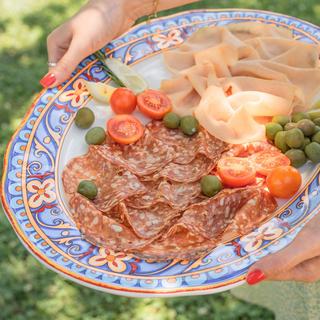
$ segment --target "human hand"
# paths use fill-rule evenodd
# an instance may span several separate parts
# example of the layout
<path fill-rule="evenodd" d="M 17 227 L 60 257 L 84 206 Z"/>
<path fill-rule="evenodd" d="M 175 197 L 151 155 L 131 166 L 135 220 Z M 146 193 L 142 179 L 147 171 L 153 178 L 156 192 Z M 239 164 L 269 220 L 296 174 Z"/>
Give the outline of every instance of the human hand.
<path fill-rule="evenodd" d="M 249 270 L 247 277 L 247 284 L 254 285 L 266 279 L 269 280 L 315 282 L 320 280 L 320 214 L 319 214 L 309 221 L 296 237 L 289 245 L 280 251 L 263 258 L 252 266 Z"/>
<path fill-rule="evenodd" d="M 100 49 L 111 40 L 121 34 L 129 28 L 139 16 L 144 14 L 151 9 L 152 2 L 149 0 L 145 4 L 144 8 L 141 7 L 141 2 L 136 0 L 90 0 L 77 14 L 53 31 L 47 38 L 48 62 L 58 63 L 55 67 L 49 68 L 49 72 L 40 80 L 40 84 L 44 87 L 53 87 L 65 81 L 81 61 L 87 56 Z"/>

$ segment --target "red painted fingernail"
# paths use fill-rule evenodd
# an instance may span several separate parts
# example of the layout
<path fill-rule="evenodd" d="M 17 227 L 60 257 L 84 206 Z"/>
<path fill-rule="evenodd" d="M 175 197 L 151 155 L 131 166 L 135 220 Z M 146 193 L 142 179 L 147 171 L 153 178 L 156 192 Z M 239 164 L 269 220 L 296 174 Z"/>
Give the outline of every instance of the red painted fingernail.
<path fill-rule="evenodd" d="M 252 271 L 247 275 L 247 276 L 246 280 L 249 285 L 254 285 L 262 281 L 266 278 L 264 273 L 261 270 L 257 269 Z"/>
<path fill-rule="evenodd" d="M 39 81 L 41 85 L 45 88 L 46 88 L 53 84 L 56 80 L 56 78 L 54 74 L 53 73 L 49 73 L 47 74 Z"/>

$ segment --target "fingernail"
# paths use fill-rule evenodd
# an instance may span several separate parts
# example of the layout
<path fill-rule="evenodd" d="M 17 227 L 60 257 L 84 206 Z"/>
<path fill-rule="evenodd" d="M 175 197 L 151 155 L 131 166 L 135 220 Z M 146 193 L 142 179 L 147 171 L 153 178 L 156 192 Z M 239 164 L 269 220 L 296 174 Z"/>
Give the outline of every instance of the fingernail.
<path fill-rule="evenodd" d="M 252 271 L 247 275 L 247 276 L 246 280 L 249 285 L 254 285 L 262 281 L 266 278 L 264 273 L 261 270 L 257 269 Z"/>
<path fill-rule="evenodd" d="M 53 84 L 56 80 L 56 78 L 54 74 L 53 73 L 49 73 L 47 74 L 39 81 L 41 85 L 45 88 L 46 88 Z"/>

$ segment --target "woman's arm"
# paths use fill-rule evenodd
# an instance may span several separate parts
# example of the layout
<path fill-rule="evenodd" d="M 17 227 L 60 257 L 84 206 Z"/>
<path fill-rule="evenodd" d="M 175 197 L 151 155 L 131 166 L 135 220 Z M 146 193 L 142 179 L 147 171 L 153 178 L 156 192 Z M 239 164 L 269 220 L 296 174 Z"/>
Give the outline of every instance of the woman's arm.
<path fill-rule="evenodd" d="M 44 87 L 53 87 L 65 81 L 80 62 L 87 56 L 100 49 L 106 44 L 130 28 L 139 17 L 152 14 L 156 7 L 159 11 L 190 3 L 195 2 L 194 0 L 159 0 L 158 3 L 153 0 L 91 0 L 74 16 L 67 21 L 52 32 L 47 38 L 48 60 L 51 63 L 56 63 L 56 66 L 50 68 L 48 73 L 40 80 L 40 84 Z"/>

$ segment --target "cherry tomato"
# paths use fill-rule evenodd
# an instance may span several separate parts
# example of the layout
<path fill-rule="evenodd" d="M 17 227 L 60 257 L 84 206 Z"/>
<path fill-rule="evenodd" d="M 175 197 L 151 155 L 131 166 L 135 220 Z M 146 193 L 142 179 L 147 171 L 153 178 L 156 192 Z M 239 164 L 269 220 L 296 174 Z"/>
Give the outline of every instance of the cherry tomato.
<path fill-rule="evenodd" d="M 256 175 L 256 171 L 248 159 L 244 158 L 234 157 L 227 157 L 222 159 L 218 163 L 217 170 L 220 177 L 224 185 L 231 187 L 242 187 L 255 182 Z"/>
<path fill-rule="evenodd" d="M 289 166 L 290 164 L 290 159 L 286 156 L 278 151 L 268 150 L 264 151 L 262 151 L 255 154 L 250 157 L 258 173 L 264 176 L 267 176 L 273 169 L 278 167 L 281 166 Z"/>
<path fill-rule="evenodd" d="M 137 100 L 138 108 L 144 115 L 156 120 L 161 120 L 167 112 L 168 113 L 172 108 L 172 104 L 169 98 L 165 94 L 161 92 L 156 90 L 148 89 L 138 95 Z"/>
<path fill-rule="evenodd" d="M 273 169 L 267 177 L 266 183 L 269 190 L 272 195 L 279 198 L 283 198 L 287 199 L 292 197 L 299 189 L 301 185 L 302 181 L 301 175 L 298 170 L 291 166 L 283 166 Z"/>
<path fill-rule="evenodd" d="M 130 90 L 126 88 L 117 88 L 112 94 L 110 100 L 110 104 L 113 111 L 117 114 L 128 114 L 132 113 L 135 109 L 137 104 L 137 98 L 135 94 Z"/>
<path fill-rule="evenodd" d="M 144 132 L 144 128 L 142 124 L 138 119 L 131 115 L 116 115 L 116 116 L 107 121 L 107 127 L 108 133 L 112 139 L 119 143 L 124 144 L 128 144 L 133 143 L 140 139 Z"/>

